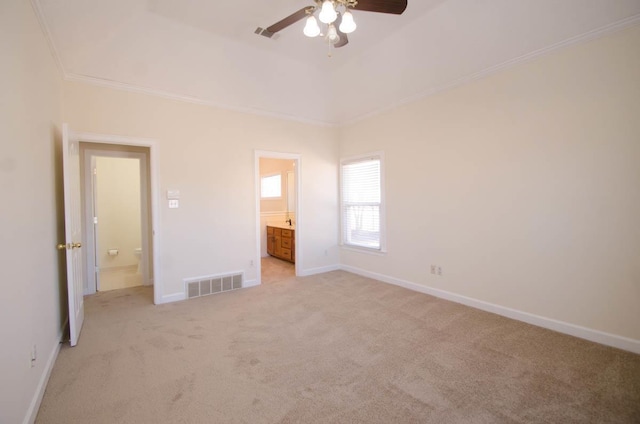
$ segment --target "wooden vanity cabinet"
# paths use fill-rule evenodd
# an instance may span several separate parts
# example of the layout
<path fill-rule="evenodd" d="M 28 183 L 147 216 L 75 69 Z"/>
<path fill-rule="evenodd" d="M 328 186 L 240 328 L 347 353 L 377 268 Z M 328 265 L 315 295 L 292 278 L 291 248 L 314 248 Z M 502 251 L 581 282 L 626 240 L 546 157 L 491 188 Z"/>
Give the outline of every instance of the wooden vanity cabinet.
<path fill-rule="evenodd" d="M 295 263 L 295 230 L 291 229 L 285 229 L 271 226 L 267 226 L 267 253 L 272 256 Z"/>

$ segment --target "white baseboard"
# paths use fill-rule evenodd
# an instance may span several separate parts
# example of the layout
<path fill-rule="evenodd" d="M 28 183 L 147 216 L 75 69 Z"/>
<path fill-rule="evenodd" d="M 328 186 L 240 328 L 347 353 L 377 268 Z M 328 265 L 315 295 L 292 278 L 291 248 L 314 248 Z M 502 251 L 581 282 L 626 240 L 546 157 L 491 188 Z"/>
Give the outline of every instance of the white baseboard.
<path fill-rule="evenodd" d="M 22 424 L 33 424 L 37 416 L 49 379 L 54 365 L 61 347 L 61 345 L 68 323 L 68 317 L 62 326 L 57 338 L 57 341 L 52 348 L 46 363 L 44 371 L 39 381 L 35 392 Z"/>
<path fill-rule="evenodd" d="M 246 288 L 253 287 L 260 285 L 257 280 L 251 280 L 243 282 L 242 288 Z"/>
<path fill-rule="evenodd" d="M 528 313 L 442 290 L 407 281 L 343 264 L 340 269 L 384 282 L 458 303 L 527 323 L 601 344 L 640 354 L 640 340 L 633 339 L 584 327 L 565 322 Z"/>
<path fill-rule="evenodd" d="M 156 304 L 164 304 L 179 301 L 181 301 L 186 299 L 185 293 L 183 292 L 179 292 L 171 294 L 165 295 L 164 295 L 160 298 L 159 302 L 156 302 Z"/>
<path fill-rule="evenodd" d="M 300 276 L 309 276 L 328 272 L 333 271 L 340 270 L 341 266 L 337 264 L 333 264 L 335 265 L 330 265 L 322 267 L 313 268 L 307 269 L 302 270 L 299 275 Z"/>

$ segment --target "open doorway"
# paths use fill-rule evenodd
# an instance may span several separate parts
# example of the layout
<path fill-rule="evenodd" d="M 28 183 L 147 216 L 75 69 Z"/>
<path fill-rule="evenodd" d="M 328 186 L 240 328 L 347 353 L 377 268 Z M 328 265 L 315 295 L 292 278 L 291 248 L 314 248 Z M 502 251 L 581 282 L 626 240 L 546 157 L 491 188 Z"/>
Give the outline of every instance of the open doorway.
<path fill-rule="evenodd" d="M 256 152 L 256 210 L 257 216 L 258 262 L 259 282 L 264 283 L 271 283 L 284 280 L 298 275 L 299 264 L 301 259 L 300 238 L 300 216 L 299 212 L 300 186 L 300 157 L 296 154 L 292 154 L 269 152 Z"/>
<path fill-rule="evenodd" d="M 89 143 L 80 141 L 81 165 L 81 190 L 83 202 L 84 250 L 83 270 L 85 277 L 84 295 L 105 291 L 142 286 L 149 286 L 149 296 L 152 297 L 153 273 L 153 240 L 151 206 L 150 173 L 150 147 Z"/>

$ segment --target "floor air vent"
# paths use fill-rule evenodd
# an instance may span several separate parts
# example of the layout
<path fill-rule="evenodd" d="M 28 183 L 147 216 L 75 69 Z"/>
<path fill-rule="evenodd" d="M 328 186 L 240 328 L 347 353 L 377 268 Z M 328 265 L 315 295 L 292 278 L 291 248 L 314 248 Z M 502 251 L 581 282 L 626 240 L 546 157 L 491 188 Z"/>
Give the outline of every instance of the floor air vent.
<path fill-rule="evenodd" d="M 185 284 L 186 299 L 189 299 L 218 293 L 242 288 L 243 278 L 242 272 L 237 274 L 228 274 L 202 277 L 184 280 Z"/>

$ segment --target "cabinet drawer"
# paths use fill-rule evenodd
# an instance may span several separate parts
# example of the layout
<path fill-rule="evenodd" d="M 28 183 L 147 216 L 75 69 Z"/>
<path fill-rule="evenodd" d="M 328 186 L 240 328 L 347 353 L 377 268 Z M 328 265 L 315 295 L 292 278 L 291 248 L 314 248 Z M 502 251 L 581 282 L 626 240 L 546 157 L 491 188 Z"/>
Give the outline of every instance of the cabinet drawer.
<path fill-rule="evenodd" d="M 291 250 L 286 248 L 282 248 L 281 251 L 281 257 L 284 259 L 291 260 L 292 256 L 291 255 Z"/>
<path fill-rule="evenodd" d="M 269 235 L 273 235 L 274 231 L 274 228 L 272 227 L 267 226 L 267 234 Z"/>
<path fill-rule="evenodd" d="M 292 232 L 293 231 L 289 230 L 282 229 L 282 237 L 292 237 Z"/>
<path fill-rule="evenodd" d="M 291 249 L 292 245 L 292 239 L 290 238 L 284 238 L 284 235 L 283 238 L 281 240 L 281 244 L 283 248 Z"/>

